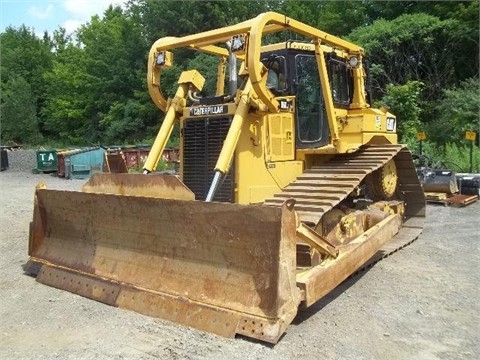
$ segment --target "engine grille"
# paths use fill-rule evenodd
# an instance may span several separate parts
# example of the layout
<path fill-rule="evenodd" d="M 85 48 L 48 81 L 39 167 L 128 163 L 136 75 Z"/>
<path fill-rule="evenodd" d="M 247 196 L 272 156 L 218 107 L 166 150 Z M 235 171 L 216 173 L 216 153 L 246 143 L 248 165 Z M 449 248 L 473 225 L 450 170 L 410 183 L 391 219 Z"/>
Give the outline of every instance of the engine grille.
<path fill-rule="evenodd" d="M 183 133 L 183 182 L 194 192 L 196 200 L 205 200 L 210 186 L 214 176 L 214 169 L 231 123 L 232 117 L 212 117 L 187 119 L 184 126 Z M 229 172 L 221 185 L 218 189 L 213 200 L 223 202 L 233 202 L 234 184 L 234 165 L 232 164 Z"/>

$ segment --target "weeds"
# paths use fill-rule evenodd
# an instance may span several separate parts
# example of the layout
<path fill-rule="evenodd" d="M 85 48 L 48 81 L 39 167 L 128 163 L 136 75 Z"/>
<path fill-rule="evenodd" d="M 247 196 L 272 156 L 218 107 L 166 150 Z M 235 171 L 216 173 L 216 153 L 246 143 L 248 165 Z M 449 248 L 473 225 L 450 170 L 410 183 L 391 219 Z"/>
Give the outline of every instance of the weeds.
<path fill-rule="evenodd" d="M 431 160 L 430 166 L 436 168 L 444 168 L 449 169 L 455 172 L 470 172 L 470 144 L 460 144 L 450 143 L 440 147 L 427 141 L 422 144 L 422 154 L 428 156 Z M 472 155 L 472 173 L 480 173 L 480 149 L 474 145 Z M 410 147 L 411 151 L 415 153 L 419 153 L 419 148 L 418 143 L 415 145 Z"/>

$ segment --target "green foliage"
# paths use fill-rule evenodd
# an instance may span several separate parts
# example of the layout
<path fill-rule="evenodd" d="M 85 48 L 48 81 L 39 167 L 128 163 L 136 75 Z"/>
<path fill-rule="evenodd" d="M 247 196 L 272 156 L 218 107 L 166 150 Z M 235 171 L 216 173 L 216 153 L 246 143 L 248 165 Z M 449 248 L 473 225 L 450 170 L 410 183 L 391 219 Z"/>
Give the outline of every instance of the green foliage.
<path fill-rule="evenodd" d="M 53 57 L 50 51 L 51 47 L 50 41 L 48 37 L 41 39 L 36 36 L 33 30 L 23 25 L 17 29 L 8 26 L 5 31 L 0 34 L 1 74 L 2 83 L 16 77 L 21 77 L 28 81 L 35 96 L 39 98 L 46 87 L 42 79 L 43 73 L 51 67 Z"/>
<path fill-rule="evenodd" d="M 151 119 L 157 116 L 157 110 L 150 102 L 146 104 L 141 100 L 143 95 L 139 94 L 134 99 L 130 99 L 125 102 L 114 102 L 111 106 L 108 113 L 100 120 L 100 128 L 104 129 L 103 134 L 103 142 L 110 143 L 122 142 L 133 143 L 147 135 L 153 135 L 147 133 L 146 119 Z"/>
<path fill-rule="evenodd" d="M 442 144 L 462 141 L 466 130 L 474 131 L 478 131 L 479 126 L 480 108 L 480 84 L 478 78 L 470 78 L 461 83 L 459 87 L 444 90 L 443 99 L 436 108 L 438 116 L 435 122 L 431 122 L 428 127 L 431 139 L 438 144 Z"/>
<path fill-rule="evenodd" d="M 5 31 L 0 34 L 0 55 L 1 59 L 0 64 L 1 92 L 2 101 L 4 101 L 4 97 L 8 92 L 8 83 L 12 81 L 15 83 L 21 78 L 28 83 L 28 95 L 32 98 L 27 101 L 29 105 L 33 100 L 37 126 L 40 131 L 42 131 L 43 119 L 40 115 L 41 108 L 44 100 L 44 94 L 46 90 L 46 85 L 43 79 L 43 74 L 51 68 L 52 64 L 53 56 L 51 52 L 51 42 L 47 33 L 40 39 L 35 35 L 34 30 L 23 25 L 18 28 L 7 27 Z M 10 115 L 2 113 L 2 122 L 10 123 L 14 124 L 14 118 L 9 118 Z M 29 133 L 32 131 L 25 128 L 24 133 Z M 26 97 L 21 96 L 26 101 Z M 21 128 L 18 132 L 22 132 Z"/>
<path fill-rule="evenodd" d="M 423 143 L 423 149 L 422 153 L 428 156 L 432 160 L 430 166 L 437 168 L 445 168 L 457 172 L 470 172 L 470 141 L 464 140 L 456 143 L 450 143 L 440 146 L 430 140 Z M 480 173 L 480 149 L 474 145 L 472 155 L 472 172 L 476 173 Z M 412 149 L 418 149 L 419 146 L 411 148 Z"/>
<path fill-rule="evenodd" d="M 327 32 L 339 36 L 346 36 L 354 29 L 359 26 L 366 25 L 369 21 L 367 11 L 367 3 L 362 1 L 322 1 L 318 2 L 311 2 L 317 4 L 318 10 L 313 9 L 308 13 L 312 16 L 317 20 L 311 25 Z"/>
<path fill-rule="evenodd" d="M 402 15 L 390 21 L 382 19 L 375 21 L 372 25 L 358 28 L 348 36 L 352 41 L 365 47 L 368 56 L 374 68 L 372 73 L 374 90 L 377 97 L 383 94 L 388 84 L 400 85 L 405 84 L 409 81 L 420 81 L 426 85 L 423 98 L 427 100 L 431 100 L 438 96 L 447 84 L 454 83 L 456 78 L 456 61 L 458 54 L 456 45 L 457 36 L 451 32 L 459 24 L 455 19 L 441 20 L 436 17 L 421 13 Z"/>
<path fill-rule="evenodd" d="M 271 3 L 279 3 L 276 1 L 252 1 L 244 2 L 233 0 L 211 1 L 198 1 L 194 0 L 178 1 L 136 0 L 131 0 L 128 5 L 129 13 L 138 20 L 144 30 L 145 35 L 149 44 L 161 37 L 168 36 L 182 36 L 234 24 L 256 16 L 260 13 L 266 11 L 270 8 Z"/>
<path fill-rule="evenodd" d="M 474 16 L 476 10 L 478 18 L 478 1 L 473 1 L 469 0 L 465 1 L 420 1 L 416 0 L 388 1 L 365 1 L 364 3 L 367 9 L 368 18 L 373 20 L 382 18 L 388 20 L 392 20 L 404 14 L 421 13 L 427 13 L 442 19 L 449 18 L 462 18 L 465 13 L 467 12 Z"/>
<path fill-rule="evenodd" d="M 410 2 L 371 3 L 369 7 L 385 18 L 374 21 L 371 25 L 357 28 L 348 36 L 351 40 L 364 46 L 371 63 L 371 73 L 374 98 L 381 98 L 388 92 L 391 86 L 402 86 L 411 82 L 422 82 L 424 86 L 420 95 L 416 102 L 409 101 L 403 102 L 403 108 L 412 104 L 411 113 L 418 113 L 418 105 L 422 110 L 418 118 L 424 130 L 434 130 L 430 138 L 440 145 L 452 141 L 458 132 L 452 131 L 459 123 L 453 126 L 444 124 L 451 121 L 452 109 L 456 109 L 465 114 L 470 113 L 467 109 L 452 103 L 452 99 L 445 96 L 445 89 L 454 89 L 460 82 L 472 77 L 477 79 L 477 94 L 479 65 L 478 54 L 478 27 L 479 19 L 478 2 L 464 2 L 426 3 Z M 403 142 L 413 140 L 411 135 L 415 128 L 420 130 L 417 119 L 412 119 L 406 124 L 402 121 L 400 131 Z M 472 112 L 479 107 L 473 106 Z M 445 99 L 445 104 L 439 103 Z"/>
<path fill-rule="evenodd" d="M 447 144 L 444 148 L 443 154 L 440 155 L 441 161 L 449 168 L 457 172 L 470 172 L 470 146 L 469 141 L 464 140 L 464 141 L 458 144 L 454 143 Z M 480 173 L 480 149 L 474 145 L 472 155 L 472 172 L 476 173 Z"/>
<path fill-rule="evenodd" d="M 388 85 L 386 89 L 386 95 L 376 104 L 378 108 L 383 104 L 387 106 L 393 114 L 395 114 L 397 118 L 397 131 L 399 135 L 399 139 L 403 142 L 409 143 L 411 140 L 415 138 L 417 132 L 421 129 L 420 116 L 421 112 L 420 99 L 421 92 L 424 86 L 423 83 L 416 81 L 410 81 L 403 85 Z"/>
<path fill-rule="evenodd" d="M 90 138 L 93 142 L 102 141 L 105 135 L 100 132 L 102 120 L 110 114 L 110 119 L 106 119 L 105 123 L 111 123 L 111 115 L 118 115 L 118 120 L 125 122 L 125 116 L 119 115 L 128 113 L 127 119 L 139 119 L 133 113 L 140 107 L 130 103 L 123 112 L 119 110 L 119 106 L 126 107 L 129 100 L 136 101 L 134 95 L 135 91 L 144 88 L 144 79 L 143 75 L 146 70 L 145 64 L 143 60 L 147 49 L 145 41 L 141 35 L 141 31 L 138 24 L 133 23 L 120 7 L 110 7 L 105 12 L 103 20 L 96 16 L 92 17 L 91 22 L 80 29 L 78 37 L 83 45 L 86 65 L 84 76 L 88 78 L 90 87 L 88 96 L 91 100 L 85 114 L 89 120 Z M 112 134 L 119 131 L 112 130 L 106 135 L 111 138 Z M 131 126 L 128 130 L 138 127 L 138 123 Z M 139 127 L 143 129 L 143 124 Z"/>
<path fill-rule="evenodd" d="M 38 129 L 38 120 L 36 114 L 36 98 L 29 83 L 21 76 L 12 77 L 4 84 L 2 94 L 2 102 L 0 110 L 2 115 L 1 130 L 1 142 L 5 143 L 9 141 L 31 144 L 40 140 L 40 135 Z"/>
<path fill-rule="evenodd" d="M 171 171 L 175 169 L 175 165 L 173 162 L 169 162 L 165 161 L 162 159 L 160 159 L 159 164 L 158 162 L 155 172 Z"/>
<path fill-rule="evenodd" d="M 45 101 L 42 111 L 42 115 L 44 118 L 44 133 L 47 138 L 54 138 L 61 139 L 72 144 L 81 145 L 85 145 L 89 143 L 89 139 L 92 132 L 91 122 L 89 120 L 89 110 L 92 106 L 93 98 L 91 78 L 87 74 L 87 64 L 84 50 L 72 44 L 68 44 L 59 54 L 58 52 L 53 64 L 53 68 L 45 73 L 43 77 L 46 84 Z"/>
<path fill-rule="evenodd" d="M 186 70 L 192 69 L 196 69 L 204 76 L 206 80 L 202 93 L 205 96 L 215 96 L 216 89 L 217 75 L 217 70 L 219 62 L 218 57 L 206 54 L 199 53 L 192 59 L 188 61 Z M 224 90 L 228 92 L 228 86 Z"/>

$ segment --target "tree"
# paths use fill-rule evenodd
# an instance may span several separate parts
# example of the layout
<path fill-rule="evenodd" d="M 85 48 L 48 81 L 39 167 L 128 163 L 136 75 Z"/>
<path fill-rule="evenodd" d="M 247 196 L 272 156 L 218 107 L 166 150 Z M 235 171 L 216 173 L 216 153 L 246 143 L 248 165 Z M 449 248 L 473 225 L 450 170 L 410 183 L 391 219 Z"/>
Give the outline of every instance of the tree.
<path fill-rule="evenodd" d="M 444 90 L 443 94 L 443 98 L 437 108 L 438 114 L 438 120 L 430 125 L 431 140 L 440 145 L 462 141 L 466 130 L 475 131 L 479 131 L 480 97 L 480 88 L 478 78 L 470 78 L 461 83 L 459 87 Z"/>
<path fill-rule="evenodd" d="M 470 113 L 467 106 L 476 109 L 469 101 L 473 87 L 462 82 L 468 78 L 478 79 L 479 1 L 437 1 L 431 2 L 409 1 L 318 1 L 276 0 L 242 2 L 233 0 L 215 1 L 179 1 L 129 0 L 126 8 L 110 7 L 100 16 L 94 16 L 71 37 L 61 28 L 39 38 L 29 27 L 8 28 L 0 35 L 1 105 L 13 116 L 18 105 L 10 95 L 16 94 L 34 102 L 34 113 L 29 113 L 30 105 L 26 106 L 25 123 L 16 123 L 26 127 L 23 134 L 34 134 L 33 123 L 45 138 L 80 144 L 133 141 L 154 137 L 164 115 L 154 107 L 146 89 L 146 65 L 149 47 L 159 38 L 166 36 L 182 36 L 234 24 L 252 18 L 265 11 L 276 11 L 338 36 L 348 35 L 352 41 L 364 46 L 370 59 L 375 98 L 382 98 L 398 116 L 400 135 L 408 138 L 417 127 L 419 119 L 425 123 L 421 127 L 435 126 L 437 119 L 450 131 L 453 125 L 444 116 L 455 117 L 455 128 L 462 128 L 473 121 L 464 119 Z M 172 97 L 176 89 L 178 77 L 183 70 L 197 69 L 207 78 L 203 94 L 212 95 L 215 87 L 218 59 L 191 50 L 175 49 L 174 54 L 174 66 L 162 75 L 162 90 L 167 97 Z M 268 35 L 272 41 L 282 41 L 297 37 L 287 32 Z M 2 139 L 12 123 L 2 112 Z M 459 114 L 452 114 L 452 108 L 459 109 Z M 27 95 L 18 93 L 22 87 Z M 449 136 L 451 131 L 441 136 Z"/>
<path fill-rule="evenodd" d="M 378 107 L 383 104 L 387 105 L 392 113 L 396 115 L 397 119 L 397 130 L 399 138 L 402 142 L 412 142 L 416 134 L 421 128 L 420 117 L 421 113 L 420 96 L 421 92 L 424 87 L 423 83 L 416 81 L 410 81 L 403 85 L 388 85 L 386 89 L 386 95 L 377 104 Z"/>
<path fill-rule="evenodd" d="M 84 49 L 69 43 L 62 51 L 58 52 L 51 71 L 46 72 L 44 76 L 44 80 L 46 84 L 45 103 L 42 111 L 42 115 L 45 119 L 44 130 L 44 135 L 49 138 L 52 138 L 73 144 L 81 144 L 90 141 L 93 130 L 90 118 L 92 111 L 92 105 L 94 101 L 93 82 L 87 71 L 88 64 L 86 58 Z"/>
<path fill-rule="evenodd" d="M 372 25 L 354 30 L 349 36 L 352 41 L 366 47 L 367 57 L 371 60 L 374 91 L 374 95 L 378 97 L 384 92 L 388 84 L 398 85 L 405 84 L 409 81 L 420 81 L 429 85 L 425 88 L 424 97 L 427 101 L 439 97 L 443 88 L 455 81 L 455 62 L 457 54 L 454 50 L 456 38 L 452 33 L 455 24 L 455 20 L 442 20 L 426 14 L 413 14 L 411 15 L 403 15 L 391 21 L 383 20 L 377 20 Z"/>
<path fill-rule="evenodd" d="M 36 98 L 32 91 L 30 84 L 22 76 L 11 76 L 4 85 L 2 93 L 2 97 L 1 112 L 2 116 L 1 129 L 1 137 L 2 143 L 13 141 L 20 143 L 32 144 L 39 140 L 38 122 L 36 110 Z"/>
<path fill-rule="evenodd" d="M 102 121 L 111 110 L 110 119 L 121 114 L 117 108 L 111 108 L 118 103 L 126 103 L 130 100 L 134 101 L 134 92 L 144 88 L 146 65 L 145 59 L 148 48 L 142 35 L 139 26 L 119 7 L 111 7 L 105 11 L 103 19 L 95 15 L 90 22 L 82 26 L 78 32 L 78 39 L 81 43 L 84 54 L 85 65 L 83 78 L 88 80 L 88 93 L 81 94 L 89 99 L 85 108 L 85 116 L 89 122 L 88 126 L 90 130 L 89 141 L 94 142 L 102 141 L 104 133 L 109 130 L 104 125 L 112 124 L 112 120 Z M 115 120 L 122 121 L 122 117 Z"/>
<path fill-rule="evenodd" d="M 431 140 L 439 146 L 462 136 L 463 132 L 458 130 L 468 123 L 463 116 L 459 124 L 452 120 L 454 108 L 465 115 L 471 112 L 464 106 L 468 103 L 474 110 L 479 108 L 466 100 L 472 97 L 473 91 L 470 82 L 469 93 L 464 84 L 458 89 L 459 84 L 469 78 L 476 78 L 478 93 L 479 55 L 479 15 L 478 2 L 403 2 L 373 2 L 369 4 L 369 11 L 376 10 L 376 15 L 387 18 L 374 21 L 371 25 L 354 30 L 349 36 L 351 40 L 364 46 L 371 63 L 371 72 L 374 88 L 374 97 L 391 97 L 393 88 L 408 95 L 408 87 L 401 88 L 411 82 L 420 82 L 424 84 L 418 102 L 405 102 L 402 106 L 412 105 L 410 113 L 413 117 L 407 121 L 408 129 L 399 127 L 400 133 L 411 137 L 417 120 L 414 115 L 421 107 L 420 120 L 423 124 L 422 128 L 428 131 Z M 461 92 L 464 103 L 455 103 L 455 99 Z M 400 109 L 400 119 L 404 112 Z M 429 15 L 420 11 L 428 11 Z M 415 90 L 410 96 L 414 97 Z"/>
<path fill-rule="evenodd" d="M 134 0 L 128 1 L 128 12 L 141 26 L 144 34 L 148 43 L 151 44 L 158 39 L 165 36 L 182 36 L 209 30 L 216 28 L 234 24 L 255 17 L 260 13 L 269 10 L 271 4 L 280 3 L 277 1 L 253 1 L 243 2 L 234 0 L 212 1 L 197 1 L 193 0 L 181 1 Z"/>
<path fill-rule="evenodd" d="M 2 81 L 7 81 L 14 77 L 20 76 L 28 80 L 32 87 L 32 89 L 38 97 L 44 89 L 44 85 L 42 79 L 42 75 L 45 70 L 51 68 L 53 57 L 50 51 L 50 42 L 48 38 L 40 39 L 36 36 L 33 30 L 23 25 L 17 29 L 12 27 L 7 27 L 5 31 L 0 34 L 1 74 Z"/>
<path fill-rule="evenodd" d="M 50 40 L 47 34 L 41 39 L 36 36 L 34 30 L 23 25 L 18 28 L 7 27 L 5 31 L 0 34 L 0 51 L 1 57 L 0 68 L 2 99 L 7 90 L 6 85 L 10 80 L 14 84 L 18 84 L 20 77 L 29 84 L 29 95 L 35 99 L 35 111 L 40 129 L 42 131 L 43 119 L 40 114 L 44 99 L 43 95 L 46 89 L 43 79 L 43 74 L 51 68 L 53 57 Z"/>
<path fill-rule="evenodd" d="M 100 121 L 100 128 L 104 130 L 103 141 L 108 144 L 122 142 L 134 143 L 148 139 L 153 139 L 158 131 L 160 122 L 159 123 L 160 111 L 154 105 L 150 98 L 145 85 L 144 89 L 135 92 L 133 98 L 123 102 L 118 101 L 112 104 L 108 113 Z"/>

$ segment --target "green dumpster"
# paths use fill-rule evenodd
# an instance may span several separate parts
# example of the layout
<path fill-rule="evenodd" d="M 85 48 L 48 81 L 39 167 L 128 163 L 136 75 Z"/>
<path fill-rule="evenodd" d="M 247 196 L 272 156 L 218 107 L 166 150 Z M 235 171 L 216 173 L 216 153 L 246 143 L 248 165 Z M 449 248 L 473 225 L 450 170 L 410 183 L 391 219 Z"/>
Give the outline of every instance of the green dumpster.
<path fill-rule="evenodd" d="M 56 150 L 36 150 L 37 164 L 37 168 L 33 171 L 38 172 L 56 172 L 58 169 L 58 158 Z"/>

